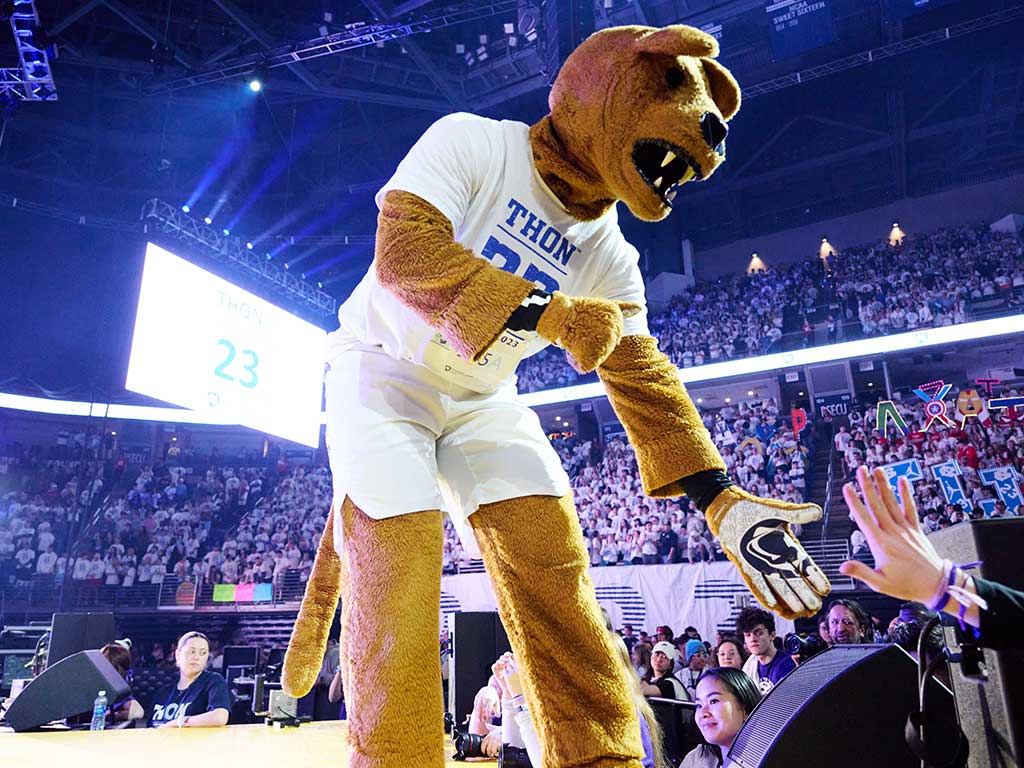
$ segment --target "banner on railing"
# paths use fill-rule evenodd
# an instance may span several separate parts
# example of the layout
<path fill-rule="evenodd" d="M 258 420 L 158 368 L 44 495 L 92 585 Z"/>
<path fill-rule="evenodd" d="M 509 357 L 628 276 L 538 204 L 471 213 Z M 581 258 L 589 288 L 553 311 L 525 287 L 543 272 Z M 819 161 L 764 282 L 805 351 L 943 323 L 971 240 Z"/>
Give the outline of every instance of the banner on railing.
<path fill-rule="evenodd" d="M 645 629 L 652 633 L 656 626 L 668 624 L 679 636 L 687 625 L 696 627 L 703 638 L 713 642 L 717 631 L 732 633 L 735 629 L 735 618 L 743 606 L 757 604 L 735 567 L 729 561 L 702 564 L 656 565 L 601 567 L 589 569 L 598 601 L 610 614 L 613 626 L 618 629 L 628 622 L 636 630 Z M 462 611 L 497 611 L 497 604 L 487 574 L 481 573 L 446 576 L 442 579 L 441 612 L 445 614 Z M 775 615 L 776 631 L 780 637 L 793 630 L 794 622 Z"/>
<path fill-rule="evenodd" d="M 213 603 L 248 602 L 271 602 L 273 595 L 271 583 L 263 584 L 214 584 L 212 599 Z"/>

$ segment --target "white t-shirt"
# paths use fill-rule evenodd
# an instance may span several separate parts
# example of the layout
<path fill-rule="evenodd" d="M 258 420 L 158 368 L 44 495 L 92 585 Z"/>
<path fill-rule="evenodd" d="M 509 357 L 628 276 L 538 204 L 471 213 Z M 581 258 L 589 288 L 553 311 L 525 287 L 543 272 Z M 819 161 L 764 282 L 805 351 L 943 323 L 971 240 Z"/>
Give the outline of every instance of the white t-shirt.
<path fill-rule="evenodd" d="M 637 250 L 623 238 L 614 206 L 597 220 L 582 223 L 571 216 L 543 183 L 532 161 L 528 125 L 512 121 L 496 121 L 462 112 L 442 117 L 423 134 L 376 197 L 379 208 L 388 190 L 403 190 L 419 196 L 441 211 L 452 223 L 457 241 L 494 265 L 530 280 L 545 290 L 645 304 Z M 517 362 L 549 345 L 535 333 L 505 333 L 476 364 L 461 360 L 428 324 L 378 282 L 374 264 L 339 310 L 340 329 L 329 336 L 328 357 L 358 344 L 379 345 L 392 357 L 424 365 L 473 391 L 490 392 L 513 375 Z M 648 334 L 646 309 L 625 321 L 624 335 Z"/>

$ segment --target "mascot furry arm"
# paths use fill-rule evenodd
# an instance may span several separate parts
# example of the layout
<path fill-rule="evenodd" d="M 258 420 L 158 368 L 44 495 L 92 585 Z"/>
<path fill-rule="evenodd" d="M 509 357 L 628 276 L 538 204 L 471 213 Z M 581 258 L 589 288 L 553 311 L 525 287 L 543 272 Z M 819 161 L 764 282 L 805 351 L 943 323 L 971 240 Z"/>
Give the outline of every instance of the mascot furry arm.
<path fill-rule="evenodd" d="M 692 178 L 707 178 L 724 159 L 725 122 L 740 108 L 740 89 L 728 71 L 714 60 L 718 51 L 715 39 L 687 26 L 660 28 L 625 27 L 605 30 L 591 37 L 565 62 L 550 95 L 551 113 L 529 130 L 534 162 L 546 185 L 573 216 L 582 221 L 597 219 L 620 199 L 640 218 L 657 221 L 667 215 L 678 189 Z M 598 297 L 574 298 L 555 292 L 537 322 L 537 333 L 564 348 L 579 371 L 597 370 L 635 449 L 645 491 L 651 496 L 691 495 L 704 510 L 710 527 L 760 602 L 785 616 L 810 615 L 818 610 L 829 583 L 789 531 L 789 523 L 809 522 L 821 516 L 816 505 L 795 505 L 753 497 L 732 485 L 724 475 L 724 465 L 672 364 L 649 335 L 622 338 L 623 318 L 640 308 Z M 379 216 L 374 268 L 379 281 L 440 333 L 463 359 L 475 360 L 485 352 L 536 288 L 533 283 L 499 269 L 456 242 L 452 222 L 433 205 L 410 193 L 394 189 L 385 196 Z M 340 569 L 320 561 L 336 561 L 330 516 L 285 661 L 283 687 L 295 696 L 307 692 L 315 680 L 339 588 Z"/>

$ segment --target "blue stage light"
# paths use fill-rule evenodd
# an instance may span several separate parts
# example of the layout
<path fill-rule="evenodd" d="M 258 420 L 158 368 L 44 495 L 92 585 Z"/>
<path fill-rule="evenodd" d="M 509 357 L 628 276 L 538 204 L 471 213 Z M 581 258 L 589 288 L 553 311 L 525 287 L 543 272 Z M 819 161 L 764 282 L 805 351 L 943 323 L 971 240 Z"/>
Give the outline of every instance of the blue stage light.
<path fill-rule="evenodd" d="M 273 257 L 271 253 L 266 251 L 265 256 L 268 261 L 272 260 Z"/>
<path fill-rule="evenodd" d="M 208 216 L 205 216 L 203 220 L 206 225 L 211 225 L 212 223 L 212 218 Z"/>
<path fill-rule="evenodd" d="M 284 268 L 287 270 L 290 268 L 289 263 L 285 262 L 284 264 Z"/>
<path fill-rule="evenodd" d="M 323 284 L 322 281 L 318 281 L 317 284 L 318 289 L 322 289 L 323 288 Z"/>
<path fill-rule="evenodd" d="M 230 235 L 230 231 L 228 228 L 224 228 L 222 231 L 224 236 L 228 236 Z"/>
<path fill-rule="evenodd" d="M 254 246 L 252 242 L 246 242 L 246 248 L 249 250 L 253 250 Z"/>
<path fill-rule="evenodd" d="M 263 86 L 262 81 L 259 77 L 255 76 L 249 79 L 248 85 L 249 89 L 254 93 L 259 93 L 262 89 Z"/>
<path fill-rule="evenodd" d="M 181 207 L 182 212 L 186 213 L 186 214 L 190 213 L 191 207 L 187 204 L 183 204 Z"/>

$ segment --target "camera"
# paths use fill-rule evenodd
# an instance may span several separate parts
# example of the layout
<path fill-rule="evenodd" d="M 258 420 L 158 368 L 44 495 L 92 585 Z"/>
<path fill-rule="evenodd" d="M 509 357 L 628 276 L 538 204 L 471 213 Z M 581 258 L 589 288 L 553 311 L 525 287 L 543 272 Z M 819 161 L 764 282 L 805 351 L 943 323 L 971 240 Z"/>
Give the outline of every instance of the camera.
<path fill-rule="evenodd" d="M 456 728 L 453 731 L 453 740 L 456 751 L 452 759 L 459 761 L 473 757 L 482 757 L 482 742 L 484 737 L 481 735 L 468 733 L 468 731 L 461 731 Z"/>
<path fill-rule="evenodd" d="M 533 768 L 526 749 L 507 744 L 503 744 L 500 748 L 498 758 L 498 764 L 499 768 Z"/>
<path fill-rule="evenodd" d="M 827 644 L 816 634 L 811 634 L 807 637 L 803 638 L 796 634 L 790 634 L 785 640 L 783 644 L 783 650 L 788 654 L 792 656 L 799 655 L 801 661 L 805 661 L 820 653 L 828 648 Z"/>

